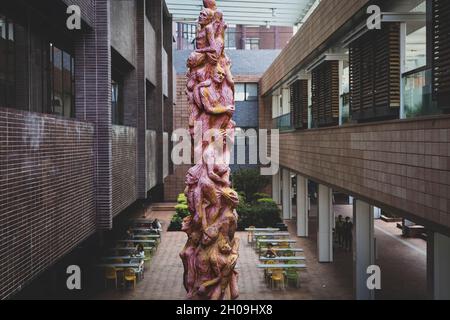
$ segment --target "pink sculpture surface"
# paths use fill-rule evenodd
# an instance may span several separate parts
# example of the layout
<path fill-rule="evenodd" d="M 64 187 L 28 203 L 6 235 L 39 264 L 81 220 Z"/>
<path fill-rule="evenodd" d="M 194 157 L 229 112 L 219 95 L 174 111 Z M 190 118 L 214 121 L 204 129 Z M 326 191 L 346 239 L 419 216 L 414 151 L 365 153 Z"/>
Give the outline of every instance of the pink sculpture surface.
<path fill-rule="evenodd" d="M 224 52 L 224 41 L 226 26 L 223 19 L 223 15 L 217 8 L 215 0 L 203 0 L 204 7 L 199 16 L 195 51 L 191 54 L 187 62 L 187 87 L 186 92 L 189 104 L 189 127 L 193 140 L 197 127 L 201 130 L 202 138 L 200 142 L 194 144 L 194 153 L 199 156 L 197 163 L 187 172 L 185 193 L 187 197 L 190 214 L 183 222 L 182 230 L 188 235 L 188 241 L 180 254 L 184 268 L 183 282 L 189 299 L 198 300 L 233 300 L 238 298 L 238 274 L 235 270 L 239 248 L 239 239 L 235 238 L 238 217 L 236 211 L 239 200 L 236 192 L 230 188 L 230 147 L 234 142 L 234 133 L 235 123 L 231 120 L 235 110 L 234 93 L 234 83 L 231 73 L 231 62 Z"/>

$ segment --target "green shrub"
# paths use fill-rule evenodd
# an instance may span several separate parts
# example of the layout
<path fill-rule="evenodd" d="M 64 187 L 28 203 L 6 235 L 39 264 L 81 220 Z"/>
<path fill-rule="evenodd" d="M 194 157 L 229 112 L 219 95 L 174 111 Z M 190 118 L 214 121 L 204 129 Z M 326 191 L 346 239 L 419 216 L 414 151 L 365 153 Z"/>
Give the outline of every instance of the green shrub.
<path fill-rule="evenodd" d="M 282 222 L 281 216 L 281 212 L 277 204 L 273 200 L 269 198 L 261 199 L 258 202 L 250 204 L 246 203 L 240 204 L 237 210 L 239 216 L 238 225 L 238 229 L 242 231 L 246 228 L 253 226 L 261 228 L 271 227 L 275 227 L 276 224 Z"/>
<path fill-rule="evenodd" d="M 262 199 L 258 199 L 257 202 L 259 204 L 273 205 L 277 206 L 277 205 L 273 199 L 271 198 L 260 198 Z"/>
<path fill-rule="evenodd" d="M 261 175 L 259 169 L 242 169 L 232 174 L 232 179 L 234 188 L 239 192 L 245 193 L 246 200 L 250 202 L 254 201 L 254 196 L 263 189 L 270 183 L 271 179 L 270 177 Z"/>
<path fill-rule="evenodd" d="M 187 204 L 187 199 L 185 194 L 183 193 L 182 193 L 178 195 L 177 200 L 178 204 Z"/>
<path fill-rule="evenodd" d="M 169 226 L 168 231 L 181 231 L 182 223 L 183 219 L 176 214 L 176 215 L 173 216 L 171 222 Z"/>
<path fill-rule="evenodd" d="M 256 193 L 253 195 L 253 199 L 256 201 L 260 200 L 261 199 L 271 199 L 271 196 L 267 194 L 263 193 Z"/>
<path fill-rule="evenodd" d="M 178 216 L 182 219 L 183 219 L 189 215 L 190 213 L 188 209 L 188 205 L 186 204 L 179 204 L 175 206 L 175 208 L 177 215 Z"/>

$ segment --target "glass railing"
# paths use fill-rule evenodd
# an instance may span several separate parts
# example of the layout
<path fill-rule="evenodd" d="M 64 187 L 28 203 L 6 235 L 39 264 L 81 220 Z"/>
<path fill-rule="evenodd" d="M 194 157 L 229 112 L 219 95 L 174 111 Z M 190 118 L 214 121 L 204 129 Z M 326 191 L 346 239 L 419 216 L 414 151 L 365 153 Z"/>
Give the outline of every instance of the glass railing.
<path fill-rule="evenodd" d="M 403 97 L 404 99 L 404 118 L 410 118 L 439 114 L 442 112 L 436 105 L 432 98 L 432 73 L 430 69 L 423 69 L 418 71 L 409 73 L 403 75 L 404 91 Z"/>
<path fill-rule="evenodd" d="M 284 131 L 289 131 L 293 129 L 291 118 L 291 114 L 289 113 L 273 119 L 273 125 L 275 129 L 279 129 L 281 132 Z"/>

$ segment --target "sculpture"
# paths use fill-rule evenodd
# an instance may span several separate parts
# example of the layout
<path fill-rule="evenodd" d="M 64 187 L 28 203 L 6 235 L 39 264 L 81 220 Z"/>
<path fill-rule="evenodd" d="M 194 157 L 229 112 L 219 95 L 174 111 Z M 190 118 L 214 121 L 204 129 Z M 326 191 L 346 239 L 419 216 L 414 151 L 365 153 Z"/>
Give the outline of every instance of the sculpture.
<path fill-rule="evenodd" d="M 188 71 L 186 92 L 189 104 L 189 128 L 194 142 L 194 126 L 201 128 L 202 140 L 194 145 L 194 151 L 200 155 L 199 160 L 187 173 L 185 190 L 190 214 L 183 222 L 182 230 L 188 235 L 188 241 L 180 254 L 184 268 L 183 283 L 189 299 L 198 300 L 230 300 L 238 298 L 238 274 L 235 269 L 239 253 L 239 239 L 235 238 L 238 217 L 235 209 L 239 202 L 237 193 L 230 188 L 230 150 L 234 140 L 234 132 L 235 124 L 232 119 L 235 110 L 234 91 L 234 83 L 231 73 L 231 62 L 224 52 L 224 41 L 226 26 L 223 19 L 223 14 L 217 9 L 216 0 L 203 0 L 204 7 L 199 16 L 195 51 L 191 54 L 187 62 Z"/>

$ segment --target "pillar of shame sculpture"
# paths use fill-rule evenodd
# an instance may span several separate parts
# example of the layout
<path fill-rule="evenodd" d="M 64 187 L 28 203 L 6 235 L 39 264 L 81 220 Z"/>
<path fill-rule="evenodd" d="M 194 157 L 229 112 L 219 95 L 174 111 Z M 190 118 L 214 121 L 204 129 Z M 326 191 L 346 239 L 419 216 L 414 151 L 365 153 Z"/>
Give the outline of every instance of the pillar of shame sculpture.
<path fill-rule="evenodd" d="M 235 268 L 238 259 L 239 239 L 235 238 L 238 217 L 235 209 L 239 202 L 237 193 L 230 186 L 230 149 L 234 142 L 235 123 L 231 120 L 235 110 L 234 93 L 234 82 L 230 71 L 231 62 L 224 52 L 224 39 L 227 26 L 224 21 L 222 12 L 217 9 L 216 0 L 203 0 L 204 7 L 199 16 L 195 50 L 190 56 L 187 62 L 187 94 L 189 105 L 189 127 L 194 143 L 194 153 L 197 157 L 195 165 L 187 172 L 185 193 L 187 198 L 190 214 L 183 222 L 182 229 L 188 236 L 188 241 L 180 254 L 184 267 L 184 276 L 183 280 L 188 299 L 197 300 L 233 300 L 238 298 L 238 274 Z M 200 129 L 203 139 L 193 139 Z"/>

